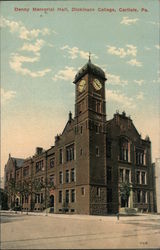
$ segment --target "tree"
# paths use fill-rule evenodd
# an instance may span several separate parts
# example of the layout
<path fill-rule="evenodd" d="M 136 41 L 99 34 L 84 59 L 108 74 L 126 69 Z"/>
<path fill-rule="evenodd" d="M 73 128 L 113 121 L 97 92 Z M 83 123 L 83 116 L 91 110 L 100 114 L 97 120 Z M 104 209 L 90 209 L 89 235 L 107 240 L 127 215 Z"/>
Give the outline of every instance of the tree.
<path fill-rule="evenodd" d="M 34 207 L 33 200 L 33 194 L 37 193 L 37 192 L 41 191 L 42 186 L 40 182 L 36 180 L 24 180 L 24 181 L 17 183 L 16 187 L 17 193 L 22 199 L 22 201 L 24 197 L 27 197 L 31 196 L 31 209 L 32 211 Z M 23 205 L 22 203 L 21 206 Z"/>
<path fill-rule="evenodd" d="M 123 200 L 125 208 L 126 207 L 128 207 L 128 202 L 130 194 L 131 188 L 129 183 L 127 182 L 123 182 L 120 187 L 120 192 L 121 200 Z"/>
<path fill-rule="evenodd" d="M 31 196 L 31 210 L 35 209 L 34 208 L 34 204 L 33 195 L 34 195 L 44 190 L 45 190 L 45 198 L 43 203 L 45 208 L 49 207 L 49 193 L 50 189 L 54 188 L 54 182 L 50 181 L 48 182 L 46 181 L 45 183 L 42 181 L 38 179 L 30 180 L 32 179 L 26 180 L 24 180 L 17 183 L 16 182 L 14 179 L 11 179 L 8 185 L 8 195 L 10 199 L 12 208 L 15 208 L 16 204 L 16 202 L 15 198 L 17 194 L 21 199 L 22 197 L 21 201 L 24 197 L 28 197 Z M 22 207 L 23 204 L 21 203 L 20 206 Z"/>
<path fill-rule="evenodd" d="M 11 208 L 14 208 L 15 206 L 15 198 L 17 191 L 15 179 L 11 179 L 8 184 L 8 187 L 7 191 L 8 195 Z"/>
<path fill-rule="evenodd" d="M 0 209 L 5 210 L 9 209 L 8 208 L 8 197 L 7 193 L 4 189 L 0 188 Z"/>

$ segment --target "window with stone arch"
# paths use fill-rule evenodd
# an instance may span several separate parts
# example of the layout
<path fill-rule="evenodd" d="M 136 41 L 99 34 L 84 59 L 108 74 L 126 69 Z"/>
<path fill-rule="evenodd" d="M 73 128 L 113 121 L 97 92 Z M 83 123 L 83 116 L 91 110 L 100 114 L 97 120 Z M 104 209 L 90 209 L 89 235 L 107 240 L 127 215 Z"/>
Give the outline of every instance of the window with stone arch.
<path fill-rule="evenodd" d="M 119 141 L 119 154 L 120 152 L 119 157 L 119 159 L 123 161 L 130 162 L 130 143 L 128 139 L 124 137 L 121 137 Z"/>

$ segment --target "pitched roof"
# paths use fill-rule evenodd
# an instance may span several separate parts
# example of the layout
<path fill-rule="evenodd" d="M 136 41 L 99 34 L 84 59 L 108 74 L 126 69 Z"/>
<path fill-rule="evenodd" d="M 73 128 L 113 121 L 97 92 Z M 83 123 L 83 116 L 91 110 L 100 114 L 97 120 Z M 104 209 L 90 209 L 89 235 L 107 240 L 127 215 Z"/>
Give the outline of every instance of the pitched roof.
<path fill-rule="evenodd" d="M 75 83 L 82 77 L 87 73 L 92 73 L 99 76 L 103 79 L 106 79 L 105 74 L 105 73 L 101 68 L 96 65 L 93 64 L 90 59 L 89 60 L 78 72 L 75 77 L 74 83 Z"/>
<path fill-rule="evenodd" d="M 17 158 L 11 157 L 16 163 L 16 167 L 18 168 L 22 167 L 23 163 L 24 163 L 24 159 L 21 158 Z"/>

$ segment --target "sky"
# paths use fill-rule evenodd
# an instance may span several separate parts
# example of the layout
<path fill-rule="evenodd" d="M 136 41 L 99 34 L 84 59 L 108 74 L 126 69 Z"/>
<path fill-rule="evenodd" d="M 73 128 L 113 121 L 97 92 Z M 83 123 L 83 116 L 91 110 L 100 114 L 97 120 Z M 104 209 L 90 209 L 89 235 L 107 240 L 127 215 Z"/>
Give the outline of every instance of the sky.
<path fill-rule="evenodd" d="M 24 158 L 34 155 L 37 145 L 47 149 L 54 144 L 55 135 L 62 132 L 68 119 L 69 110 L 74 114 L 75 92 L 74 77 L 77 72 L 88 60 L 88 55 L 91 51 L 91 61 L 103 69 L 107 77 L 106 88 L 106 103 L 107 119 L 111 119 L 116 111 L 121 112 L 125 111 L 127 116 L 130 115 L 137 129 L 144 139 L 148 134 L 152 143 L 152 162 L 160 156 L 160 85 L 159 56 L 160 52 L 159 39 L 159 0 L 130 1 L 126 0 L 102 1 L 89 1 L 37 1 L 23 1 L 1 2 L 1 173 L 3 177 L 4 166 L 8 159 L 9 152 L 14 157 Z M 46 11 L 33 11 L 33 8 L 46 8 Z M 85 11 L 72 11 L 72 8 L 85 8 Z M 126 10 L 129 8 L 138 10 L 134 11 Z"/>

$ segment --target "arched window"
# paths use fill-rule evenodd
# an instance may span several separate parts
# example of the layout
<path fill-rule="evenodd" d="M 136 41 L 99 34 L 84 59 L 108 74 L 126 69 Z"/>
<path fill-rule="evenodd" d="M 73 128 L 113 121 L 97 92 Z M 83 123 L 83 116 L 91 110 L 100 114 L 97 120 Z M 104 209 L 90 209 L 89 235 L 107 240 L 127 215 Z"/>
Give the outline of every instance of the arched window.
<path fill-rule="evenodd" d="M 125 138 L 120 138 L 120 144 L 119 142 L 120 152 L 120 156 L 119 158 L 120 160 L 129 162 L 130 160 L 130 145 L 129 141 Z"/>

